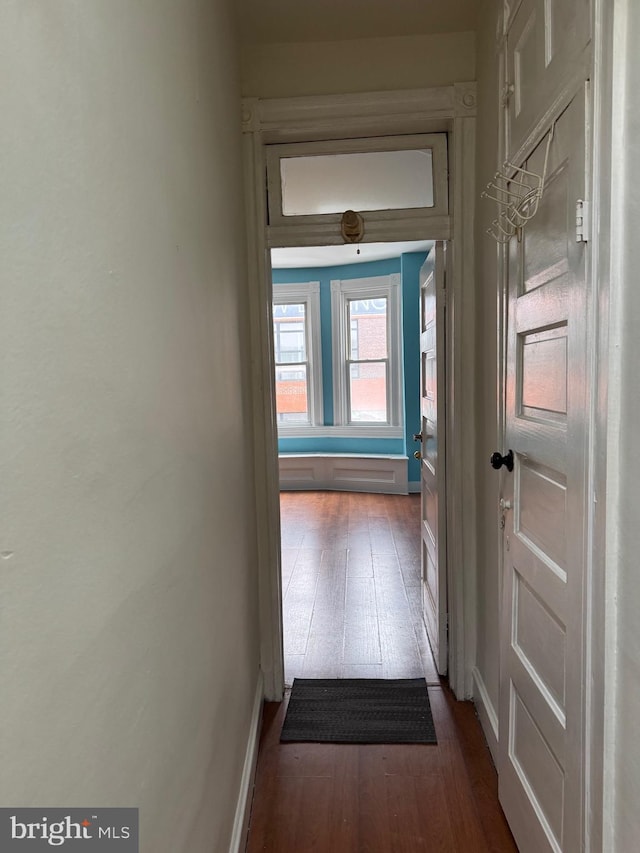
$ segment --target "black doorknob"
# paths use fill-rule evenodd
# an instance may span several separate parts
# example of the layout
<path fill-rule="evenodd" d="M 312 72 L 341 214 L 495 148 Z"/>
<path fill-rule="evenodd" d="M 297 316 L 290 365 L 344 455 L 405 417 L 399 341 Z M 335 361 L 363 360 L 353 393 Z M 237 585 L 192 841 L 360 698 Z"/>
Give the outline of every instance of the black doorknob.
<path fill-rule="evenodd" d="M 501 468 L 504 464 L 509 472 L 513 472 L 514 462 L 514 455 L 512 450 L 509 450 L 506 455 L 503 455 L 497 451 L 492 454 L 490 458 L 490 462 L 493 468 L 497 470 Z"/>

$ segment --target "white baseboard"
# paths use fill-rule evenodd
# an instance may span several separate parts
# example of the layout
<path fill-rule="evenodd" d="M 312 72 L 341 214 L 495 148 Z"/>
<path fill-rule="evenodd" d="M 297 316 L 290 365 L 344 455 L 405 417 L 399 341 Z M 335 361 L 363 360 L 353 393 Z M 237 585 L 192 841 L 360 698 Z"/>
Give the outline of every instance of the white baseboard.
<path fill-rule="evenodd" d="M 495 767 L 498 767 L 498 749 L 499 727 L 499 719 L 494 706 L 490 698 L 485 684 L 478 668 L 474 667 L 472 674 L 474 686 L 473 695 L 474 700 L 483 731 L 493 759 Z"/>
<path fill-rule="evenodd" d="M 298 453 L 279 455 L 280 481 L 280 490 L 336 490 L 401 494 L 408 494 L 407 469 L 408 457 L 400 455 Z"/>
<path fill-rule="evenodd" d="M 421 483 L 418 481 L 414 482 L 410 481 L 408 484 L 408 493 L 410 494 L 421 493 Z"/>
<path fill-rule="evenodd" d="M 258 748 L 262 718 L 264 691 L 263 675 L 260 670 L 258 677 L 243 769 L 231 840 L 229 849 L 229 853 L 242 853 L 246 846 L 258 752 Z"/>

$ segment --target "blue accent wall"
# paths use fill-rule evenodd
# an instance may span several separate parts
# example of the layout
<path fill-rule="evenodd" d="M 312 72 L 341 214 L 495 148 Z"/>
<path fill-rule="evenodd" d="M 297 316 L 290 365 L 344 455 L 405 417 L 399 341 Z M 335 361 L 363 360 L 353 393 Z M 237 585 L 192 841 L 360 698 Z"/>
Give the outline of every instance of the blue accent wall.
<path fill-rule="evenodd" d="M 333 384 L 332 361 L 331 298 L 330 284 L 332 280 L 348 280 L 400 273 L 402 290 L 403 370 L 405 436 L 401 439 L 324 438 L 280 438 L 278 442 L 280 452 L 313 452 L 379 454 L 409 454 L 408 478 L 410 483 L 420 481 L 419 464 L 413 457 L 414 448 L 411 436 L 420 429 L 419 402 L 419 270 L 426 257 L 425 252 L 404 254 L 394 259 L 328 267 L 319 267 L 273 270 L 272 278 L 275 291 L 280 284 L 320 281 L 320 297 L 324 425 L 333 425 Z"/>

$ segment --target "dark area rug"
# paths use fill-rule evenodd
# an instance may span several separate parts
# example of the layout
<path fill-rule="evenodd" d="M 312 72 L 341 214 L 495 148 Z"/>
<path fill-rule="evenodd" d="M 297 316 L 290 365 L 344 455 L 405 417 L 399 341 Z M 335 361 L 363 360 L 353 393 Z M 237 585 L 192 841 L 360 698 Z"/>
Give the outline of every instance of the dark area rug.
<path fill-rule="evenodd" d="M 280 738 L 281 742 L 319 742 L 383 744 L 412 743 L 437 743 L 425 679 L 295 679 L 293 683 L 291 695 Z"/>

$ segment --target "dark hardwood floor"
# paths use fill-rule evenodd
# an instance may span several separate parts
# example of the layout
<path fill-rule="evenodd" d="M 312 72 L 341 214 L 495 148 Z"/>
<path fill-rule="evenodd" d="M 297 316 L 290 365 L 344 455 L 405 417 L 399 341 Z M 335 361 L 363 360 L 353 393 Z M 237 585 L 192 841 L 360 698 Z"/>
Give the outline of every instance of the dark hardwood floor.
<path fill-rule="evenodd" d="M 419 851 L 455 853 L 499 853 L 517 850 L 497 800 L 497 777 L 471 702 L 457 702 L 435 670 L 420 618 L 419 563 L 419 498 L 345 493 L 283 493 L 282 502 L 283 586 L 287 677 L 427 677 L 438 745 L 279 744 L 279 736 L 288 701 L 265 704 L 247 851 L 281 853 L 413 853 Z"/>
<path fill-rule="evenodd" d="M 373 678 L 426 677 L 428 682 L 439 683 L 421 615 L 420 564 L 420 499 L 418 495 L 403 496 L 326 492 L 284 492 L 281 496 L 283 609 L 285 666 L 285 681 L 290 685 L 295 677 L 354 677 Z"/>

